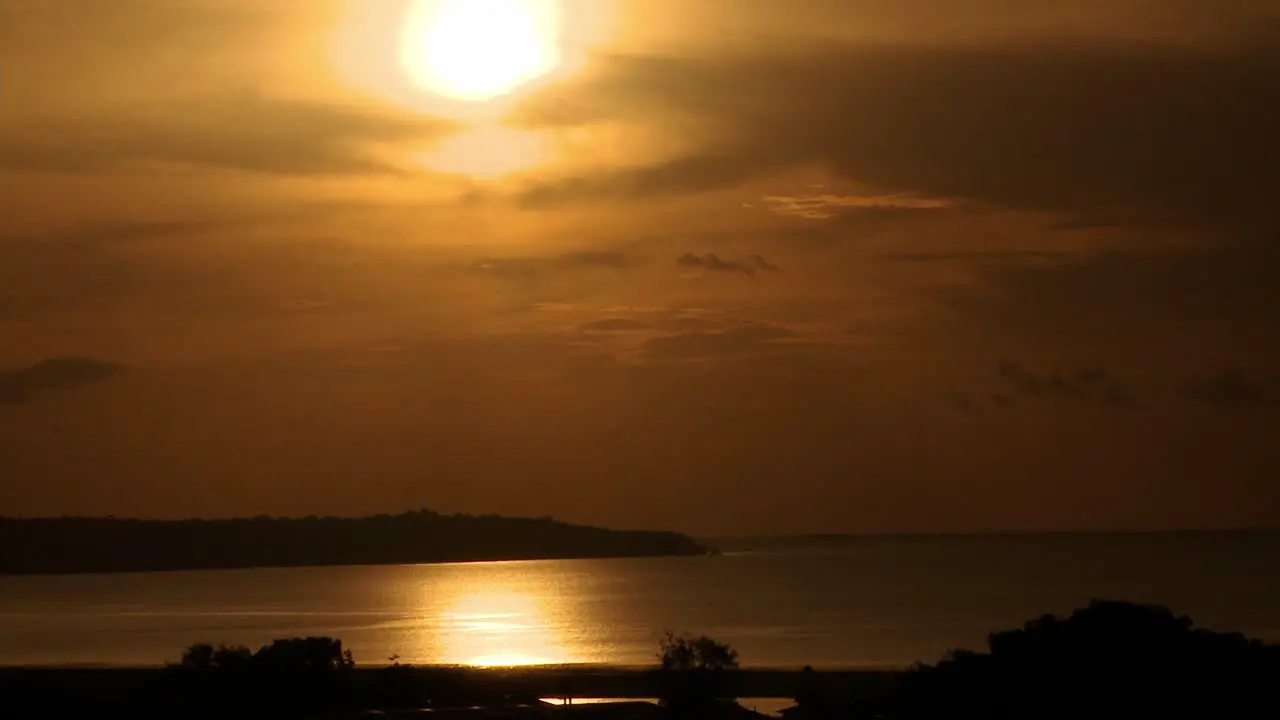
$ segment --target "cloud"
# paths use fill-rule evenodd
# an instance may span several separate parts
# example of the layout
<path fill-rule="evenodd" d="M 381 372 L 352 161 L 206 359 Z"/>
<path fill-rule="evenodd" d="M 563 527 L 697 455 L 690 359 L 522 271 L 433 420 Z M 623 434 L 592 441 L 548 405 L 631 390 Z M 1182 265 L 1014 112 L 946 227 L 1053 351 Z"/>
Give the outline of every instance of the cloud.
<path fill-rule="evenodd" d="M 736 311 L 698 307 L 616 307 L 599 310 L 600 316 L 573 327 L 579 335 L 571 336 L 570 343 L 595 346 L 630 364 L 635 360 L 679 361 L 728 359 L 756 355 L 811 351 L 828 348 L 807 340 L 810 331 L 802 332 L 777 322 L 743 315 Z"/>
<path fill-rule="evenodd" d="M 531 127 L 635 121 L 638 106 L 661 128 L 707 127 L 691 153 L 638 168 L 602 170 L 589 177 L 562 179 L 531 189 L 527 199 L 541 203 L 604 196 L 632 197 L 723 188 L 791 166 L 819 163 L 858 184 L 926 197 L 967 198 L 1001 206 L 1043 210 L 1090 217 L 1125 209 L 1147 219 L 1255 226 L 1276 218 L 1272 199 L 1280 186 L 1280 168 L 1268 159 L 1280 155 L 1280 138 L 1272 130 L 1280 104 L 1280 41 L 1237 42 L 1232 49 L 1102 42 L 985 43 L 980 46 L 828 45 L 808 52 L 721 54 L 692 57 L 613 57 L 590 79 L 533 96 L 518 118 Z"/>
<path fill-rule="evenodd" d="M 1274 380 L 1271 383 L 1249 379 L 1241 369 L 1227 369 L 1215 374 L 1191 378 L 1184 382 L 1180 390 L 1183 397 L 1192 401 L 1230 409 L 1253 410 L 1274 406 L 1280 399 L 1280 388 Z"/>
<path fill-rule="evenodd" d="M 585 323 L 579 327 L 583 332 L 600 333 L 629 332 L 642 331 L 652 329 L 652 325 L 636 319 L 624 317 L 611 317 Z"/>
<path fill-rule="evenodd" d="M 747 354 L 756 351 L 777 348 L 780 343 L 797 338 L 795 332 L 773 324 L 749 322 L 717 331 L 692 331 L 659 336 L 647 340 L 644 345 L 645 352 L 654 359 L 681 360 L 704 359 Z"/>
<path fill-rule="evenodd" d="M 430 141 L 444 136 L 454 124 L 438 118 L 413 118 L 355 106 L 279 99 L 248 91 L 162 109 L 140 110 L 131 115 L 64 118 L 24 124 L 13 122 L 0 131 L 0 162 L 10 168 L 49 172 L 101 172 L 158 165 L 183 165 L 281 175 L 399 174 L 398 167 L 371 154 L 369 145 L 400 141 Z"/>
<path fill-rule="evenodd" d="M 780 387 L 795 387 L 814 377 L 814 373 L 841 373 L 865 357 L 865 339 L 850 337 L 837 326 L 785 316 L 766 315 L 750 307 L 647 306 L 643 307 L 578 308 L 578 312 L 586 311 L 589 315 L 577 324 L 557 323 L 551 332 L 569 347 L 593 352 L 627 371 L 656 372 L 678 382 L 682 374 L 725 371 L 723 378 L 768 378 L 767 382 L 781 382 Z"/>
<path fill-rule="evenodd" d="M 16 404 L 30 400 L 41 394 L 103 381 L 117 374 L 122 368 L 115 364 L 83 357 L 60 357 L 46 359 L 21 370 L 0 372 L 0 405 Z"/>
<path fill-rule="evenodd" d="M 573 269 L 588 269 L 621 270 L 631 267 L 634 261 L 626 254 L 621 252 L 605 251 L 581 251 L 548 256 L 513 257 L 499 258 L 484 258 L 472 264 L 471 268 L 476 271 L 500 277 L 516 279 L 533 277 L 549 271 Z"/>
<path fill-rule="evenodd" d="M 756 268 L 768 272 L 779 272 L 780 268 L 775 264 L 768 261 L 759 254 L 752 254 L 750 257 Z"/>
<path fill-rule="evenodd" d="M 758 271 L 771 272 L 777 272 L 781 269 L 758 254 L 750 255 L 748 261 L 737 261 L 725 260 L 714 254 L 697 255 L 693 253 L 684 253 L 676 259 L 676 264 L 680 266 L 698 268 L 713 272 L 722 272 L 739 273 L 754 277 Z"/>
<path fill-rule="evenodd" d="M 952 199 L 921 197 L 911 194 L 901 193 L 893 195 L 869 196 L 819 194 L 788 196 L 766 196 L 761 199 L 767 209 L 777 214 L 815 220 L 831 219 L 850 211 L 918 211 L 954 208 L 958 203 Z"/>
<path fill-rule="evenodd" d="M 732 186 L 744 178 L 744 170 L 741 158 L 729 155 L 696 155 L 647 166 L 602 170 L 584 175 L 563 177 L 532 183 L 517 193 L 518 204 L 534 209 L 552 207 L 568 202 L 609 199 L 624 197 L 638 198 L 695 192 Z M 472 199 L 491 196 L 477 192 Z"/>

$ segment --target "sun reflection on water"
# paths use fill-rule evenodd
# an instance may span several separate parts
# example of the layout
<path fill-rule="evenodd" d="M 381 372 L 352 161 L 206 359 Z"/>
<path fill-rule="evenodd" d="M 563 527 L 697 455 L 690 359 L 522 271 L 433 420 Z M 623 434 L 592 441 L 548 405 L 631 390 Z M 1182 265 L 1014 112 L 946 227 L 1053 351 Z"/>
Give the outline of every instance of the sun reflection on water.
<path fill-rule="evenodd" d="M 583 661 L 571 653 L 563 634 L 551 620 L 547 609 L 534 596 L 508 590 L 461 593 L 448 604 L 437 631 L 438 652 L 442 663 L 485 667 L 563 664 Z"/>

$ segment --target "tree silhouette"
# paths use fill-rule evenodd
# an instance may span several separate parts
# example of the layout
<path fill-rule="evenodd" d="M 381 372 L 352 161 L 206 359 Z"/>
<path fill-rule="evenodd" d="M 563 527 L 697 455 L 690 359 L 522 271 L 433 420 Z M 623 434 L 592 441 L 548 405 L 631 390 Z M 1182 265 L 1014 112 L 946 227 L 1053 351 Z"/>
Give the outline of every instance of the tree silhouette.
<path fill-rule="evenodd" d="M 738 668 L 738 652 L 727 644 L 707 636 L 676 635 L 668 630 L 659 641 L 660 647 L 659 659 L 664 670 L 690 671 L 715 671 Z"/>
<path fill-rule="evenodd" d="M 724 673 L 738 668 L 738 652 L 727 644 L 707 636 L 677 635 L 668 630 L 659 641 L 660 651 L 658 655 L 660 663 L 659 700 L 662 705 L 679 714 L 695 712 L 720 699 L 726 699 Z"/>

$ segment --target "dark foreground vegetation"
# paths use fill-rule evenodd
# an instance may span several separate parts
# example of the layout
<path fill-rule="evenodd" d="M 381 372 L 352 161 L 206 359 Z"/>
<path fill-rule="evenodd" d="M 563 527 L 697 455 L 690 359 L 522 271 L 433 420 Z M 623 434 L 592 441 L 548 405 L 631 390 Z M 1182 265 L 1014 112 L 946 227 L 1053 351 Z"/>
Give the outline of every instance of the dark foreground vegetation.
<path fill-rule="evenodd" d="M 1197 629 L 1190 618 L 1177 616 L 1164 608 L 1117 602 L 1096 602 L 1064 619 L 1048 615 L 1026 623 L 1022 629 L 991 634 L 987 652 L 955 651 L 935 666 L 919 668 L 904 677 L 894 714 L 903 718 L 938 718 L 942 717 L 1075 719 L 1080 718 L 1280 718 L 1280 647 L 1237 634 Z"/>
<path fill-rule="evenodd" d="M 328 718 L 407 714 L 464 715 L 477 718 L 514 717 L 669 718 L 759 718 L 733 703 L 734 697 L 794 697 L 796 704 L 784 714 L 796 720 L 879 718 L 903 720 L 958 718 L 1004 720 L 1122 718 L 1280 718 L 1280 647 L 1232 634 L 1202 630 L 1162 608 L 1113 602 L 1096 602 L 1066 618 L 1041 617 L 1016 630 L 993 633 L 987 652 L 955 651 L 938 663 L 895 672 L 850 672 L 743 670 L 733 649 L 711 638 L 667 635 L 661 642 L 658 668 L 638 670 L 592 667 L 485 670 L 468 668 L 392 666 L 358 670 L 339 640 L 315 638 L 276 641 L 252 653 L 248 648 L 199 645 L 189 648 L 180 662 L 161 671 L 0 670 L 0 716 L 11 718 L 105 716 L 139 718 Z M 659 704 L 552 706 L 538 700 L 549 697 L 659 697 Z"/>
<path fill-rule="evenodd" d="M 548 518 L 529 519 L 492 516 L 448 515 L 424 511 L 362 518 L 269 518 L 171 521 L 79 518 L 33 519 L 0 518 L 0 574 L 40 574 L 151 571 L 333 565 L 394 564 L 504 560 L 687 555 L 707 552 L 692 539 L 676 533 L 620 531 L 561 523 Z"/>

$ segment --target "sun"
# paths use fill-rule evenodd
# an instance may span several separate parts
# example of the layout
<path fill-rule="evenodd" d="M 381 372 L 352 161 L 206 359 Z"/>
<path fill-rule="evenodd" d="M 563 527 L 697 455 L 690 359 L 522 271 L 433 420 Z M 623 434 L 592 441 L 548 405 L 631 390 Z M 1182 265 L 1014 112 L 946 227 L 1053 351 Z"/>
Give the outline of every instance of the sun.
<path fill-rule="evenodd" d="M 460 100 L 483 101 L 504 95 L 555 70 L 561 60 L 558 0 L 415 0 L 404 27 L 401 60 L 411 81 L 422 90 Z"/>

